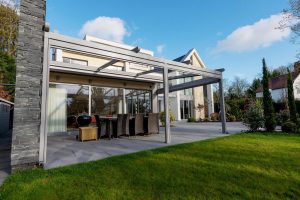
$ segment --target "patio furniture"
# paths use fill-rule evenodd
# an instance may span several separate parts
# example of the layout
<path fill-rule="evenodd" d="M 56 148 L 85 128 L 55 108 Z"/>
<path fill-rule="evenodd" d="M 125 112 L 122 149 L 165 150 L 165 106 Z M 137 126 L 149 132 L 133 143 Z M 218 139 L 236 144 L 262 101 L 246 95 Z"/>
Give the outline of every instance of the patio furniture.
<path fill-rule="evenodd" d="M 79 127 L 85 127 L 89 126 L 89 125 L 92 121 L 92 117 L 88 115 L 84 115 L 86 114 L 82 115 L 81 115 L 77 117 L 77 122 Z"/>
<path fill-rule="evenodd" d="M 147 122 L 147 133 L 152 134 L 159 134 L 159 113 L 149 113 L 147 119 L 146 118 Z"/>
<path fill-rule="evenodd" d="M 125 114 L 123 115 L 122 126 L 122 135 L 129 136 L 130 136 L 129 128 L 130 114 Z"/>
<path fill-rule="evenodd" d="M 79 130 L 79 139 L 81 142 L 91 140 L 98 140 L 98 128 L 96 127 L 80 127 Z"/>
<path fill-rule="evenodd" d="M 112 116 L 108 116 L 104 118 L 103 118 L 106 122 L 106 132 L 108 135 L 110 140 L 111 138 L 112 140 L 113 134 L 113 121 L 118 120 L 114 117 Z"/>
<path fill-rule="evenodd" d="M 98 116 L 100 115 L 94 115 L 96 120 L 96 124 L 98 128 L 98 137 L 101 138 L 101 137 L 106 135 L 105 129 L 106 131 L 106 125 L 105 120 L 102 119 Z"/>
<path fill-rule="evenodd" d="M 131 130 L 131 134 L 134 135 L 135 135 L 139 134 L 144 133 L 144 114 L 136 114 L 134 118 L 132 118 Z"/>
<path fill-rule="evenodd" d="M 118 114 L 117 117 L 117 137 L 121 136 L 123 133 L 123 114 Z"/>
<path fill-rule="evenodd" d="M 122 136 L 120 135 L 130 136 L 130 114 L 118 114 L 117 117 L 117 122 L 116 126 L 117 130 L 116 133 L 117 131 L 117 137 Z"/>

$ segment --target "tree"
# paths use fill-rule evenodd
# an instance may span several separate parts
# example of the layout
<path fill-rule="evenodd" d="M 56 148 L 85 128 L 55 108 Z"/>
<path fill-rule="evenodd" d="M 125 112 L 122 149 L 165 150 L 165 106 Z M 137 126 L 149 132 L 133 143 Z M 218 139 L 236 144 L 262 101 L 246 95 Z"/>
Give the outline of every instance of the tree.
<path fill-rule="evenodd" d="M 269 87 L 269 72 L 266 65 L 265 59 L 262 60 L 263 64 L 263 78 L 262 82 L 263 86 L 263 105 L 264 109 L 265 125 L 266 131 L 274 131 L 275 129 L 276 123 L 275 119 L 274 110 L 271 93 L 270 94 Z"/>
<path fill-rule="evenodd" d="M 247 80 L 239 78 L 240 77 L 235 77 L 228 89 L 228 96 L 230 99 L 235 98 L 239 98 L 244 97 L 249 86 L 249 82 L 248 84 Z"/>
<path fill-rule="evenodd" d="M 252 83 L 248 89 L 247 91 L 247 95 L 249 98 L 256 99 L 256 93 L 257 89 L 261 86 L 261 80 L 259 78 L 255 78 L 252 82 Z"/>
<path fill-rule="evenodd" d="M 14 57 L 7 54 L 8 53 L 0 52 L 0 83 L 13 83 L 11 84 L 15 83 L 16 75 L 16 61 Z M 5 89 L 5 91 L 9 93 L 9 95 L 13 96 L 14 94 L 14 87 L 12 86 L 6 86 Z"/>
<path fill-rule="evenodd" d="M 0 0 L 0 83 L 1 83 L 0 87 L 1 93 L 5 94 L 7 100 L 13 100 L 14 94 L 14 90 L 15 90 L 13 86 L 8 86 L 2 87 L 1 84 L 14 84 L 16 77 L 16 62 L 15 60 L 17 48 L 18 28 L 19 23 L 19 19 L 17 6 L 19 2 L 18 0 Z"/>
<path fill-rule="evenodd" d="M 291 121 L 294 121 L 292 122 L 297 123 L 297 114 L 295 101 L 294 97 L 293 82 L 291 74 L 288 68 L 288 77 L 287 81 L 288 93 L 288 104 L 290 116 Z"/>
<path fill-rule="evenodd" d="M 1 52 L 5 52 L 12 56 L 16 56 L 17 44 L 18 32 L 19 18 L 17 9 L 12 5 L 16 5 L 8 2 L 13 2 L 14 4 L 14 1 L 0 1 L 0 50 Z"/>

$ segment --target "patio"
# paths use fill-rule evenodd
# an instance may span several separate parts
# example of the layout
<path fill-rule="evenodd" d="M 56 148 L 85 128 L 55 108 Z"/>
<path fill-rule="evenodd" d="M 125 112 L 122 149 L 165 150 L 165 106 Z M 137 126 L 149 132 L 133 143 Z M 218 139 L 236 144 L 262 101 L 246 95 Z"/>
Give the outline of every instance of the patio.
<path fill-rule="evenodd" d="M 219 123 L 215 122 L 201 123 L 187 123 L 184 121 L 179 122 L 175 122 L 173 127 L 171 127 L 172 135 L 172 144 L 166 144 L 164 136 L 164 128 L 161 127 L 160 134 L 156 135 L 129 137 L 131 138 L 124 137 L 117 139 L 110 140 L 106 139 L 102 139 L 98 141 L 79 142 L 75 140 L 75 136 L 62 136 L 48 137 L 47 160 L 45 167 L 47 169 L 73 164 L 103 159 L 112 156 L 131 153 L 173 145 L 197 141 L 226 136 L 233 134 L 239 133 L 246 128 L 240 123 L 228 123 L 228 132 L 231 134 L 222 134 L 222 129 Z"/>

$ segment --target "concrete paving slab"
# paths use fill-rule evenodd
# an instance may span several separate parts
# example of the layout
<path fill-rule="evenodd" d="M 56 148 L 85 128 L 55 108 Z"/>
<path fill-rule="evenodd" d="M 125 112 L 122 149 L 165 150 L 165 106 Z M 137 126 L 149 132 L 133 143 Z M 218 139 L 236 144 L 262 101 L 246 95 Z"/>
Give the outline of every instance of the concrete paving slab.
<path fill-rule="evenodd" d="M 187 123 L 183 121 L 174 123 L 174 127 L 171 127 L 172 143 L 168 144 L 164 143 L 164 129 L 160 128 L 160 134 L 155 134 L 147 136 L 125 137 L 110 140 L 106 139 L 102 139 L 98 141 L 92 141 L 82 142 L 76 141 L 74 136 L 54 136 L 48 137 L 47 162 L 44 168 L 49 169 L 67 165 L 85 162 L 103 159 L 112 156 L 126 154 L 173 145 L 198 141 L 219 137 L 224 137 L 233 134 L 239 133 L 247 128 L 240 123 L 228 123 L 228 130 L 229 134 L 221 134 L 221 123 L 210 122 L 204 123 Z"/>

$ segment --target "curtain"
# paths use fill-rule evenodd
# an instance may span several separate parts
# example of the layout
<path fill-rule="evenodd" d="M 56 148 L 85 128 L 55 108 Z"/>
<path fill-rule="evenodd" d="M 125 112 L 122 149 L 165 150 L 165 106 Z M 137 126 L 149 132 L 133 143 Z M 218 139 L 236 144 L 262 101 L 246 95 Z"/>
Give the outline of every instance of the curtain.
<path fill-rule="evenodd" d="M 53 133 L 57 133 L 66 132 L 67 130 L 67 90 L 63 88 L 49 88 L 48 110 L 48 130 L 50 134 Z"/>

